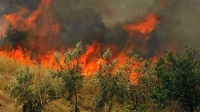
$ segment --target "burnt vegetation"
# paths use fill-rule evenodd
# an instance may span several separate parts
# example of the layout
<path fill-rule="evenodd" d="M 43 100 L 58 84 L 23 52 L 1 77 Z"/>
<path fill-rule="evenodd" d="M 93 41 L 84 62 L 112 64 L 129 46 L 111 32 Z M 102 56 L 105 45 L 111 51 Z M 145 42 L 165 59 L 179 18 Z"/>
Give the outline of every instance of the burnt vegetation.
<path fill-rule="evenodd" d="M 28 47 L 27 44 L 28 32 L 17 29 L 9 28 L 6 35 L 4 42 L 4 45 L 10 45 L 12 48 L 17 49 L 18 46 L 19 48 L 19 46 L 23 48 L 27 48 Z"/>

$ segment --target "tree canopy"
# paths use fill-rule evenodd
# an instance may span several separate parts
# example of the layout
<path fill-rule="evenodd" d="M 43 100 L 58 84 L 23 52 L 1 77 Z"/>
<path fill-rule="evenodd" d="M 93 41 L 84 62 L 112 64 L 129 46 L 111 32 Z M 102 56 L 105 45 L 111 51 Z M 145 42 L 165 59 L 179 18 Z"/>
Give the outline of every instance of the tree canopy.
<path fill-rule="evenodd" d="M 164 57 L 160 59 L 160 60 L 157 64 L 157 74 L 160 80 L 157 86 L 152 92 L 152 97 L 156 102 L 160 104 L 160 106 L 164 106 L 166 102 L 166 100 L 174 100 L 180 103 L 181 107 L 187 111 L 193 112 L 199 104 L 200 102 L 200 62 L 195 57 L 195 50 L 187 47 L 185 52 L 183 55 L 179 54 L 175 54 L 171 52 L 168 51 Z"/>

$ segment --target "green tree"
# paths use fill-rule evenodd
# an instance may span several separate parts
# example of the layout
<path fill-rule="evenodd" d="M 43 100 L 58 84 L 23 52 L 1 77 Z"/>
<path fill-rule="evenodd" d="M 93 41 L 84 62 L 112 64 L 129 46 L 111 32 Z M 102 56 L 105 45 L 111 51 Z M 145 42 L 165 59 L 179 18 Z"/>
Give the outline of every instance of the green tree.
<path fill-rule="evenodd" d="M 150 95 L 150 91 L 155 85 L 156 76 L 155 71 L 155 66 L 150 64 L 151 63 L 144 63 L 143 59 L 139 57 L 140 56 L 133 53 L 135 52 L 129 51 L 127 53 L 126 58 L 124 62 L 120 62 L 117 60 L 111 60 L 111 58 L 112 54 L 111 54 L 109 49 L 104 53 L 103 57 L 103 61 L 99 63 L 99 69 L 96 74 L 99 83 L 100 89 L 99 88 L 99 93 L 95 98 L 95 105 L 97 109 L 102 109 L 106 103 L 109 107 L 108 112 L 112 111 L 113 104 L 120 103 L 122 108 L 121 111 L 142 111 L 146 109 L 147 105 L 150 105 L 151 102 L 149 101 Z M 132 75 L 136 75 L 134 79 L 129 77 Z"/>
<path fill-rule="evenodd" d="M 158 76 L 160 80 L 157 87 L 152 92 L 152 98 L 153 98 L 155 102 L 160 103 L 160 105 L 165 105 L 167 99 L 168 100 L 175 100 L 187 111 L 193 112 L 199 104 L 200 102 L 200 93 L 199 89 L 200 85 L 200 62 L 195 57 L 195 50 L 187 47 L 186 51 L 183 55 L 177 54 L 176 55 L 171 52 L 166 52 L 166 56 L 165 57 L 160 59 L 161 60 L 157 63 L 157 67 L 156 69 Z"/>
<path fill-rule="evenodd" d="M 25 112 L 40 112 L 44 109 L 48 102 L 49 102 L 60 97 L 61 96 L 60 91 L 62 90 L 63 84 L 61 78 L 55 77 L 53 72 L 47 72 L 43 79 L 42 79 L 38 82 L 36 81 L 34 73 L 29 67 L 24 67 L 19 69 L 15 72 L 15 76 L 11 83 L 8 87 L 8 92 L 11 96 L 17 100 L 17 104 L 21 105 L 22 103 L 22 111 Z"/>
<path fill-rule="evenodd" d="M 99 69 L 96 74 L 100 88 L 99 93 L 95 98 L 95 102 L 94 102 L 97 109 L 99 110 L 103 108 L 105 104 L 108 104 L 109 106 L 108 112 L 110 112 L 112 108 L 115 101 L 115 98 L 117 90 L 117 77 L 112 73 L 114 68 L 114 66 L 117 62 L 117 60 L 112 61 L 109 63 L 110 60 L 112 55 L 110 51 L 110 49 L 108 49 L 103 55 L 103 59 L 107 60 L 106 61 L 105 63 L 101 62 L 100 61 L 99 68 Z"/>
<path fill-rule="evenodd" d="M 152 61 L 151 63 L 149 62 L 144 60 L 138 55 L 131 51 L 128 51 L 127 53 L 127 57 L 125 61 L 125 65 L 121 67 L 123 76 L 127 76 L 130 77 L 130 81 L 128 80 L 130 82 L 128 85 L 128 90 L 127 101 L 128 101 L 126 105 L 125 105 L 127 109 L 125 110 L 134 111 L 145 111 L 150 105 L 151 107 L 150 94 L 151 89 L 155 87 L 155 81 L 157 78 L 156 76 L 155 65 Z"/>
<path fill-rule="evenodd" d="M 72 101 L 72 98 L 74 94 L 75 100 L 75 107 L 74 111 L 77 112 L 79 112 L 78 105 L 78 97 L 77 92 L 82 86 L 83 78 L 83 74 L 82 76 L 81 71 L 82 69 L 80 65 L 80 61 L 79 59 L 82 53 L 82 42 L 80 42 L 76 44 L 76 48 L 72 49 L 68 49 L 68 50 L 64 55 L 64 64 L 61 64 L 60 62 L 61 60 L 61 54 L 59 53 L 55 53 L 55 58 L 60 64 L 61 68 L 58 72 L 59 76 L 63 79 L 65 88 L 65 92 L 67 93 L 68 100 Z"/>
<path fill-rule="evenodd" d="M 105 61 L 100 62 L 99 67 L 99 68 L 96 74 L 100 88 L 99 90 L 99 94 L 95 97 L 95 105 L 97 109 L 102 109 L 106 103 L 110 107 L 108 108 L 108 112 L 112 111 L 112 108 L 114 104 L 119 103 L 123 105 L 121 106 L 128 104 L 130 100 L 131 88 L 133 84 L 131 84 L 130 79 L 130 75 L 132 72 L 132 66 L 137 63 L 138 60 L 128 60 L 131 58 L 126 58 L 128 59 L 124 62 L 127 63 L 124 65 L 118 62 L 120 61 L 116 60 L 111 60 L 111 57 L 112 55 L 109 49 L 103 54 L 103 60 Z"/>

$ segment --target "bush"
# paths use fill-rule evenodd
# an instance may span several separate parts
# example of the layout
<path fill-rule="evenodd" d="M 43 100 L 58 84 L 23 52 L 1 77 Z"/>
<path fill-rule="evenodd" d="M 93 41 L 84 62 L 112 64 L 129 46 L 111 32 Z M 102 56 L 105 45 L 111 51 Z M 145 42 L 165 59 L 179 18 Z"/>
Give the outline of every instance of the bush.
<path fill-rule="evenodd" d="M 41 82 L 36 82 L 36 76 L 35 76 L 33 71 L 28 67 L 23 67 L 19 69 L 14 73 L 15 76 L 9 85 L 7 90 L 10 95 L 17 100 L 17 104 L 20 105 L 22 105 L 22 111 L 25 112 L 41 112 L 45 107 L 45 106 L 49 101 L 54 100 L 60 97 L 61 97 L 60 91 L 64 90 L 63 89 L 63 84 L 62 79 L 59 78 L 54 75 L 54 72 L 47 72 L 45 76 L 39 81 Z"/>

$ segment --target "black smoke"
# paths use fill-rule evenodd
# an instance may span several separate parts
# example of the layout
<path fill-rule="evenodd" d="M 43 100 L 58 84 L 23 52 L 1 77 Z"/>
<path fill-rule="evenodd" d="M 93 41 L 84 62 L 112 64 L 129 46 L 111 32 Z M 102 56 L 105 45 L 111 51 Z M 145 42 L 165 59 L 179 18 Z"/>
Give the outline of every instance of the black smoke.
<path fill-rule="evenodd" d="M 97 40 L 104 45 L 114 44 L 118 46 L 122 49 L 126 47 L 126 43 L 128 40 L 128 33 L 123 29 L 123 25 L 127 23 L 131 23 L 137 20 L 145 17 L 152 13 L 160 15 L 163 19 L 156 27 L 150 35 L 150 39 L 146 43 L 146 50 L 140 48 L 140 40 L 133 40 L 133 44 L 137 45 L 135 49 L 136 51 L 141 52 L 147 57 L 150 57 L 154 55 L 158 52 L 163 51 L 169 49 L 173 49 L 182 48 L 182 46 L 188 45 L 199 49 L 199 38 L 200 34 L 199 29 L 200 15 L 199 17 L 200 9 L 200 0 L 187 0 L 183 1 L 177 0 L 128 0 L 87 0 L 52 0 L 50 9 L 53 13 L 60 25 L 60 33 L 58 38 L 62 39 L 63 43 L 67 46 L 75 45 L 75 43 L 81 41 L 85 44 L 91 44 L 92 40 Z M 8 13 L 16 12 L 19 7 L 25 7 L 29 10 L 32 11 L 36 9 L 41 0 L 1 0 L 0 11 L 1 15 Z M 163 5 L 160 5 L 161 1 L 166 4 L 164 8 Z"/>

